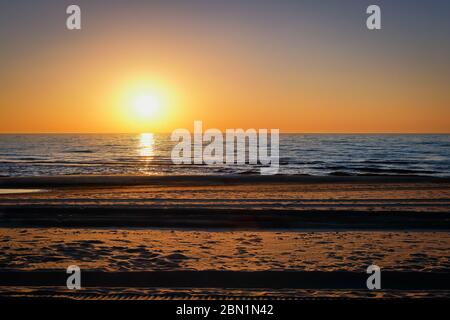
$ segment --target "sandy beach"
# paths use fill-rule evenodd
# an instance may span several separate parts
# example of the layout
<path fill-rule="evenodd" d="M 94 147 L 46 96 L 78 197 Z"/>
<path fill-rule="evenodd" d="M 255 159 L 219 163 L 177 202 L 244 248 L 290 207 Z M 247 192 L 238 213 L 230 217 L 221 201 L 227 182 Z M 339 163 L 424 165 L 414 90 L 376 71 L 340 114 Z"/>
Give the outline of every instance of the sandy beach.
<path fill-rule="evenodd" d="M 67 176 L 63 177 L 0 178 L 0 188 L 39 189 L 32 193 L 0 194 L 0 242 L 3 254 L 0 261 L 0 294 L 6 297 L 56 295 L 69 298 L 70 294 L 57 285 L 68 265 L 76 264 L 89 273 L 109 274 L 112 278 L 92 282 L 73 298 L 119 294 L 122 298 L 137 297 L 143 298 L 227 296 L 280 297 L 372 297 L 372 293 L 360 287 L 365 284 L 357 279 L 366 278 L 365 269 L 375 263 L 391 274 L 386 289 L 375 297 L 448 297 L 447 274 L 450 270 L 450 183 L 448 179 L 415 177 L 387 177 L 231 176 L 192 177 Z M 187 281 L 181 290 L 171 280 L 170 272 L 176 272 Z M 425 285 L 413 281 L 424 274 L 429 277 Z M 201 286 L 196 277 L 207 277 L 208 281 Z M 276 281 L 267 282 L 273 275 L 277 272 Z M 418 285 L 405 286 L 404 281 Z M 137 279 L 147 279 L 139 285 Z"/>

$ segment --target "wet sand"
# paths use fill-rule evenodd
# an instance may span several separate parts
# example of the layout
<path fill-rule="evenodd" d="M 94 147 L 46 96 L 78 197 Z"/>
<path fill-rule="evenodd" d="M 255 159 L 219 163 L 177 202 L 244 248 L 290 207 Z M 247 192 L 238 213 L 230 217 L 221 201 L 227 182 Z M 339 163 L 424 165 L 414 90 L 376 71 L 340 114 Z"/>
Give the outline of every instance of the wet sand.
<path fill-rule="evenodd" d="M 246 175 L 241 175 L 76 175 L 54 176 L 10 177 L 0 177 L 0 188 L 15 187 L 27 188 L 34 187 L 56 187 L 79 186 L 83 187 L 92 186 L 134 186 L 138 185 L 169 186 L 186 186 L 191 187 L 195 186 L 228 185 L 282 184 L 298 184 L 345 183 L 350 184 L 354 183 L 373 184 L 420 183 L 450 184 L 450 178 L 412 175 L 370 175 L 348 176 L 320 176 L 298 175 Z"/>
<path fill-rule="evenodd" d="M 223 228 L 247 230 L 272 229 L 347 229 L 378 230 L 382 229 L 401 230 L 417 229 L 426 230 L 450 230 L 450 184 L 446 179 L 411 177 L 384 178 L 376 177 L 288 177 L 281 176 L 269 177 L 245 177 L 240 180 L 234 177 L 100 177 L 10 178 L 0 179 L 0 185 L 9 185 L 48 188 L 44 193 L 0 195 L 0 227 L 117 227 L 212 228 Z M 115 184 L 124 183 L 124 187 Z"/>

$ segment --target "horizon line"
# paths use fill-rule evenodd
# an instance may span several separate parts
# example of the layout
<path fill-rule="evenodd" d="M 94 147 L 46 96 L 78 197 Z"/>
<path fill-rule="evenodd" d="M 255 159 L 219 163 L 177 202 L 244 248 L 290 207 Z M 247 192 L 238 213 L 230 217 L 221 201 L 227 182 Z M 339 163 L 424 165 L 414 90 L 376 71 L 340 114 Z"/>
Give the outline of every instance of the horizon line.
<path fill-rule="evenodd" d="M 450 135 L 450 132 L 305 132 L 295 131 L 293 132 L 280 132 L 280 134 L 306 134 L 304 135 L 313 134 L 335 135 L 339 134 L 346 135 L 411 135 Z M 162 132 L 142 131 L 140 132 L 0 132 L 0 135 L 61 135 L 78 134 L 95 135 L 93 134 L 104 135 L 121 134 L 134 135 L 147 133 L 158 134 L 171 134 L 171 132 Z M 234 129 L 240 129 L 239 127 Z M 194 133 L 191 130 L 190 133 Z"/>

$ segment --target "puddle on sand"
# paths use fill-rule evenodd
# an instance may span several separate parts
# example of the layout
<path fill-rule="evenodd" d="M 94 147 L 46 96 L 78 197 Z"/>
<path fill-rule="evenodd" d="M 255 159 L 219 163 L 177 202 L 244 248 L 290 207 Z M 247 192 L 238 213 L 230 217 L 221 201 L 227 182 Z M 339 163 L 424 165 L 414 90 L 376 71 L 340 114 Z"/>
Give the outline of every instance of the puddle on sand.
<path fill-rule="evenodd" d="M 0 194 L 18 194 L 31 193 L 42 192 L 45 190 L 41 189 L 0 189 Z"/>

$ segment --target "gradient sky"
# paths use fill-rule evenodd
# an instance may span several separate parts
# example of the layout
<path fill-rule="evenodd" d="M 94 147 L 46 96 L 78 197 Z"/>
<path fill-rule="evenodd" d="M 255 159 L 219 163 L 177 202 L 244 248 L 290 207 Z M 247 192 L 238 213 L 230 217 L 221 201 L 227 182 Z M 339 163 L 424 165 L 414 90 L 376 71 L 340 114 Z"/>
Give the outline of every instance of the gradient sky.
<path fill-rule="evenodd" d="M 69 1 L 0 0 L 0 132 L 168 132 L 176 128 L 192 128 L 194 120 L 203 120 L 205 128 L 279 128 L 283 132 L 435 132 L 450 132 L 450 0 L 423 1 L 409 0 L 382 1 L 378 0 L 298 0 L 156 1 L 73 0 Z M 132 98 L 142 92 L 157 92 L 163 101 L 160 113 L 145 121 L 128 115 Z M 82 10 L 82 31 L 68 31 L 65 27 L 66 7 L 70 4 L 79 4 Z M 382 31 L 368 31 L 365 25 L 366 9 L 372 3 L 382 7 Z"/>

